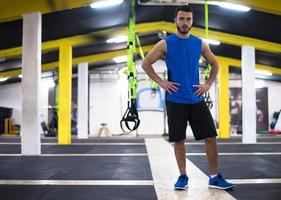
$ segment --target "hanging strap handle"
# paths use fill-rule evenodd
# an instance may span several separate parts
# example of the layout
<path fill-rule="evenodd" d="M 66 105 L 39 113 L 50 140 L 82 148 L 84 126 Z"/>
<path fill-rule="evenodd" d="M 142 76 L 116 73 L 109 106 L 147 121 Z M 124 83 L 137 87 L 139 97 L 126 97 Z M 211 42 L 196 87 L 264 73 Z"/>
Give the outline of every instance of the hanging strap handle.
<path fill-rule="evenodd" d="M 131 102 L 128 102 L 128 107 L 122 118 L 120 122 L 120 126 L 122 130 L 126 133 L 129 133 L 135 130 L 139 127 L 140 122 L 136 106 L 136 102 L 135 100 L 131 100 Z"/>

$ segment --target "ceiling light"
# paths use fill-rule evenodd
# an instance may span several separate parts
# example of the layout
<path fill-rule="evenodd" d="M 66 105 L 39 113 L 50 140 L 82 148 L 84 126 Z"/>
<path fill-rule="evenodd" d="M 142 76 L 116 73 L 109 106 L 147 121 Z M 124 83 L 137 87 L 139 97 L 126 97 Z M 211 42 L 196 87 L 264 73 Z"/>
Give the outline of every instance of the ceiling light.
<path fill-rule="evenodd" d="M 218 6 L 229 9 L 240 11 L 244 12 L 248 12 L 251 8 L 246 6 L 232 3 L 226 2 L 218 2 Z"/>
<path fill-rule="evenodd" d="M 267 71 L 258 70 L 254 72 L 256 73 L 254 74 L 259 75 L 268 76 L 272 76 L 273 74 L 272 73 Z"/>
<path fill-rule="evenodd" d="M 127 56 L 125 55 L 121 56 L 119 56 L 112 59 L 117 63 L 120 63 L 128 61 L 127 60 Z"/>
<path fill-rule="evenodd" d="M 126 36 L 119 36 L 121 37 L 112 38 L 107 40 L 106 42 L 109 43 L 116 43 L 127 42 L 128 41 L 128 37 Z"/>
<path fill-rule="evenodd" d="M 216 40 L 208 39 L 203 38 L 201 39 L 209 44 L 218 46 L 219 44 L 220 46 L 220 41 Z"/>
<path fill-rule="evenodd" d="M 4 78 L 0 78 L 0 82 L 3 82 L 7 80 L 9 78 L 5 77 Z"/>
<path fill-rule="evenodd" d="M 96 1 L 90 5 L 92 8 L 101 8 L 114 6 L 122 3 L 124 1 L 122 0 L 99 0 L 101 1 Z"/>

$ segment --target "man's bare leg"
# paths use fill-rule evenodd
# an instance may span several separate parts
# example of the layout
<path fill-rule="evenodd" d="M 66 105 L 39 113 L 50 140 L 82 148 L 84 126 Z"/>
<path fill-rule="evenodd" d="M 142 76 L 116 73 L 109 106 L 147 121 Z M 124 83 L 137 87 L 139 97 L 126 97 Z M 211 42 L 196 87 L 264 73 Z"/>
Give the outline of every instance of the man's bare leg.
<path fill-rule="evenodd" d="M 208 159 L 210 175 L 214 175 L 218 173 L 218 152 L 217 148 L 216 137 L 208 137 L 210 138 L 205 138 L 205 149 Z"/>
<path fill-rule="evenodd" d="M 174 143 L 174 149 L 175 155 L 177 162 L 180 174 L 186 174 L 186 157 L 185 153 L 186 155 L 185 147 L 184 142 L 185 144 L 185 139 Z"/>

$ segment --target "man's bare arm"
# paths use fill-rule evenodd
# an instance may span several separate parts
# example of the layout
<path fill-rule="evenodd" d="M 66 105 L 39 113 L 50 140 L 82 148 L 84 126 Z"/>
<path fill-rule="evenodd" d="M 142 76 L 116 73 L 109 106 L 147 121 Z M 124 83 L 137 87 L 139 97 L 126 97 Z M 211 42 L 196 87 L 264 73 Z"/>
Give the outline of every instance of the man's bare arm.
<path fill-rule="evenodd" d="M 209 45 L 205 42 L 203 42 L 202 47 L 202 54 L 206 61 L 211 65 L 211 69 L 209 79 L 207 80 L 207 84 L 211 86 L 215 80 L 217 75 L 219 71 L 219 65 L 217 60 L 215 56 L 211 50 L 210 51 Z"/>
<path fill-rule="evenodd" d="M 162 80 L 155 72 L 155 71 L 152 66 L 152 64 L 156 62 L 157 60 L 162 59 L 165 57 L 166 53 L 166 49 L 167 49 L 165 40 L 162 40 L 158 42 L 154 47 L 147 55 L 144 60 L 142 66 L 143 69 L 150 78 L 154 81 L 162 88 L 166 90 L 170 93 L 173 91 L 176 92 L 178 89 L 178 83 L 171 82 Z"/>
<path fill-rule="evenodd" d="M 205 59 L 211 66 L 210 76 L 205 84 L 195 85 L 193 86 L 198 88 L 196 92 L 195 91 L 195 95 L 200 96 L 207 92 L 208 91 L 215 80 L 219 70 L 219 65 L 215 56 L 210 49 L 208 44 L 207 43 L 203 41 L 202 44 L 202 55 Z"/>

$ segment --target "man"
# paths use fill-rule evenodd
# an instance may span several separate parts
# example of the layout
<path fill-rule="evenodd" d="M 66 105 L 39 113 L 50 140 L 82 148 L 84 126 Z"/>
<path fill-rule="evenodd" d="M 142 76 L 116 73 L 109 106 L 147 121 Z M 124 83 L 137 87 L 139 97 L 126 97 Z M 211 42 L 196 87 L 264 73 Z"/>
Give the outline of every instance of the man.
<path fill-rule="evenodd" d="M 218 63 L 214 55 L 211 51 L 207 43 L 189 33 L 193 22 L 193 14 L 190 6 L 181 6 L 177 8 L 174 19 L 177 29 L 176 33 L 158 42 L 154 47 L 147 55 L 143 62 L 142 67 L 149 77 L 157 83 L 162 88 L 166 91 L 166 102 L 169 130 L 169 141 L 174 143 L 174 150 L 180 175 L 174 186 L 175 190 L 183 190 L 188 187 L 188 178 L 186 174 L 186 168 L 185 145 L 187 120 L 188 120 L 196 140 L 205 139 L 205 147 L 208 159 L 210 173 L 209 188 L 227 189 L 232 188 L 233 184 L 227 182 L 218 171 L 218 156 L 216 140 L 217 133 L 209 110 L 206 104 L 203 100 L 202 95 L 207 92 L 216 78 L 219 68 Z M 199 67 L 198 65 L 201 54 L 212 67 L 209 78 L 205 84 L 199 84 Z M 164 59 L 168 69 L 168 81 L 162 80 L 155 72 L 151 65 L 159 59 Z"/>

